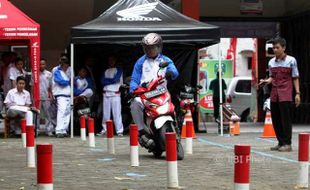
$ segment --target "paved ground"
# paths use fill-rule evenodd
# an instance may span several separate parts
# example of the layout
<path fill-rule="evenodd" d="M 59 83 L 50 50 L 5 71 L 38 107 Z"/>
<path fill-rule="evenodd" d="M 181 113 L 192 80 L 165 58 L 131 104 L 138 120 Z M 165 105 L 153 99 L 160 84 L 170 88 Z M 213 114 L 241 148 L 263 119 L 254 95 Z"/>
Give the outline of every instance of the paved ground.
<path fill-rule="evenodd" d="M 200 133 L 194 143 L 194 155 L 185 157 L 183 161 L 178 162 L 179 172 L 179 183 L 183 188 L 196 190 L 205 189 L 233 189 L 233 164 L 234 160 L 233 149 L 233 145 L 240 143 L 250 144 L 252 147 L 251 160 L 251 190 L 271 190 L 275 189 L 288 190 L 294 189 L 296 182 L 298 165 L 297 162 L 297 133 L 294 133 L 294 151 L 290 153 L 269 152 L 269 147 L 276 144 L 275 139 L 259 139 L 260 133 L 253 132 L 249 133 L 243 133 L 239 136 L 231 137 L 226 136 L 220 137 L 215 134 L 216 128 L 210 128 L 210 134 Z M 153 190 L 166 188 L 166 163 L 164 158 L 160 159 L 155 159 L 148 153 L 144 149 L 140 149 L 140 167 L 136 168 L 130 167 L 129 148 L 129 137 L 116 138 L 116 155 L 112 156 L 106 153 L 106 138 L 100 137 L 96 137 L 96 148 L 89 148 L 87 142 L 81 142 L 79 138 L 69 139 L 71 138 L 59 139 L 44 137 L 38 137 L 36 143 L 52 143 L 54 146 L 54 159 L 53 163 L 54 175 L 54 189 L 82 190 L 87 189 L 127 190 L 131 189 L 136 190 L 144 189 Z M 10 139 L 0 139 L 0 190 L 19 189 L 36 189 L 36 170 L 32 169 L 26 168 L 26 155 L 25 151 L 21 146 L 21 140 L 12 138 Z M 296 127 L 295 131 L 310 131 L 310 128 L 300 127 Z M 245 126 L 241 131 L 248 131 Z"/>

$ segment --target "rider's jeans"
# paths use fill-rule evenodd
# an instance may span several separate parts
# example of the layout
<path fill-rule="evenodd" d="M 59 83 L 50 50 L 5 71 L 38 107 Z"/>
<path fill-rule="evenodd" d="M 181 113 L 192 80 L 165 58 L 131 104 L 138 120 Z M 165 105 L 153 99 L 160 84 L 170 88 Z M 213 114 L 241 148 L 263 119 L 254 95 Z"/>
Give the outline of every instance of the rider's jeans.
<path fill-rule="evenodd" d="M 144 120 L 144 106 L 142 102 L 140 97 L 136 97 L 132 102 L 130 108 L 131 106 L 131 112 L 134 122 L 138 125 L 139 131 L 143 129 L 144 129 L 145 125 Z"/>

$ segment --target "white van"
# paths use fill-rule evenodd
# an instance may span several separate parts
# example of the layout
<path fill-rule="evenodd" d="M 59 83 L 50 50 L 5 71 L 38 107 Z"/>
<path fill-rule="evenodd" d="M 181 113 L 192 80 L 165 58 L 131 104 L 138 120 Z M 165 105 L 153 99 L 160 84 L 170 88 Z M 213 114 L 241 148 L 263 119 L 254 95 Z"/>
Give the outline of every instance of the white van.
<path fill-rule="evenodd" d="M 226 94 L 227 102 L 227 103 L 231 104 L 231 106 L 241 118 L 241 121 L 245 122 L 246 120 L 247 122 L 247 117 L 249 116 L 251 104 L 251 82 L 252 78 L 250 77 L 234 77 L 231 81 L 228 89 Z"/>

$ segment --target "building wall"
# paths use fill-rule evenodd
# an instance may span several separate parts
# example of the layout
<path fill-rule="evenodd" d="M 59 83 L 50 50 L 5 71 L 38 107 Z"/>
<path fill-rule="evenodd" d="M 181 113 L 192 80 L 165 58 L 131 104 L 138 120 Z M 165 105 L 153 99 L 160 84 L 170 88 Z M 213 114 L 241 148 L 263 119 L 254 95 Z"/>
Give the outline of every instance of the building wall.
<path fill-rule="evenodd" d="M 248 69 L 248 57 L 252 57 L 252 54 L 254 50 L 254 42 L 252 38 L 238 38 L 237 40 L 236 55 L 236 76 L 251 76 L 251 69 Z M 226 59 L 227 53 L 228 48 L 229 50 L 230 44 L 230 38 L 222 38 L 220 43 L 222 59 Z M 212 46 L 207 48 L 207 54 L 210 59 L 218 59 L 218 45 L 214 45 Z"/>
<path fill-rule="evenodd" d="M 201 16 L 212 17 L 240 17 L 240 0 L 206 0 L 201 0 L 200 3 L 200 8 Z M 280 17 L 284 15 L 286 10 L 286 5 L 284 0 L 270 0 L 266 1 L 263 1 L 263 17 Z M 253 17 L 253 14 L 249 16 Z M 248 17 L 246 16 L 241 16 L 244 17 Z M 258 16 L 256 17 L 260 17 L 262 16 Z"/>
<path fill-rule="evenodd" d="M 11 2 L 36 21 L 41 24 L 41 39 L 42 57 L 47 58 L 52 65 L 56 65 L 60 52 L 63 52 L 68 45 L 70 37 L 70 27 L 84 23 L 98 16 L 118 0 L 26 0 L 11 0 Z M 200 8 L 201 16 L 212 17 L 240 17 L 240 0 L 200 0 Z M 309 9 L 310 5 L 310 0 L 264 0 L 264 14 L 256 17 L 279 17 L 298 12 Z M 180 7 L 181 0 L 168 0 L 170 6 L 177 10 L 180 10 L 181 6 Z"/>

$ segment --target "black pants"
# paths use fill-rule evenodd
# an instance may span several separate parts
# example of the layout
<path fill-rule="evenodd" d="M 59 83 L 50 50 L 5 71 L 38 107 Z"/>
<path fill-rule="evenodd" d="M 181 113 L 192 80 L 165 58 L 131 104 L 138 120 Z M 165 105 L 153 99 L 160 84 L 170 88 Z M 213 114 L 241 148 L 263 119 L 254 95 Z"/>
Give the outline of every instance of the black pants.
<path fill-rule="evenodd" d="M 213 97 L 213 101 L 214 111 L 214 118 L 217 119 L 219 118 L 219 113 L 220 99 L 219 97 Z M 223 97 L 223 101 L 221 102 L 225 103 L 225 99 L 226 99 L 224 95 Z"/>
<path fill-rule="evenodd" d="M 274 127 L 277 138 L 278 141 L 280 146 L 287 145 L 291 145 L 292 133 L 292 121 L 291 116 L 292 102 L 271 102 L 271 111 L 273 127 Z"/>

